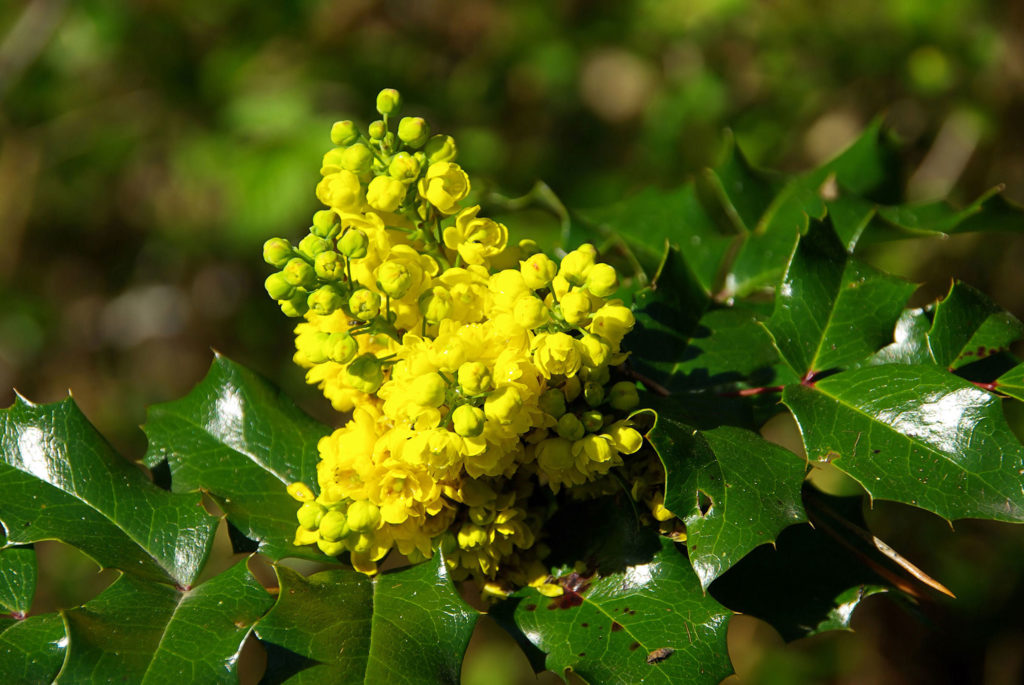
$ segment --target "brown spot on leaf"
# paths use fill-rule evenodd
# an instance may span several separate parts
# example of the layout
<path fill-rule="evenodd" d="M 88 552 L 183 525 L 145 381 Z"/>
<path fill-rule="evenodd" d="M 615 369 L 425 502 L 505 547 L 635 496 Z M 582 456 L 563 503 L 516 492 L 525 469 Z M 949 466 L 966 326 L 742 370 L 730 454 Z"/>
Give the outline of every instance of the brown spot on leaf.
<path fill-rule="evenodd" d="M 617 632 L 623 630 L 623 626 L 617 622 L 613 621 L 611 625 L 611 631 L 613 632 Z"/>
<path fill-rule="evenodd" d="M 634 642 L 630 644 L 629 649 L 630 651 L 634 651 L 640 647 L 640 645 L 638 642 Z"/>
<path fill-rule="evenodd" d="M 530 604 L 525 607 L 526 612 L 527 611 L 534 611 L 538 608 L 536 604 Z"/>
<path fill-rule="evenodd" d="M 667 659 L 674 653 L 675 649 L 668 647 L 664 647 L 654 650 L 649 653 L 646 659 L 646 662 L 653 665 L 661 662 Z"/>

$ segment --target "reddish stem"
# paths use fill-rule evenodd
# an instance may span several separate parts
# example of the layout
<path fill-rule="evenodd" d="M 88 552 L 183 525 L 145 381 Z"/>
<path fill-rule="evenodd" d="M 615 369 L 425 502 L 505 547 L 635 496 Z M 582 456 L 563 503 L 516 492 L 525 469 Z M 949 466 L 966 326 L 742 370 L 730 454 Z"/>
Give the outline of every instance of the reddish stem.
<path fill-rule="evenodd" d="M 781 385 L 769 386 L 750 388 L 733 391 L 718 393 L 720 397 L 743 397 L 754 396 L 764 394 L 781 392 L 785 387 Z"/>

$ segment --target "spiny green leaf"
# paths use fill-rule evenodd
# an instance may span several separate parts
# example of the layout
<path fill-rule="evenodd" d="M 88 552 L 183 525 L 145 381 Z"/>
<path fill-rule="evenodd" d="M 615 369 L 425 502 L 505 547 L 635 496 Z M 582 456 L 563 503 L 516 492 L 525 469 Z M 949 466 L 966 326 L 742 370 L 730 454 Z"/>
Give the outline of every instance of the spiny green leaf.
<path fill-rule="evenodd" d="M 731 672 L 726 646 L 727 621 L 732 612 L 704 594 L 685 557 L 676 550 L 673 542 L 662 538 L 659 552 L 648 562 L 630 566 L 618 573 L 590 578 L 572 574 L 560 580 L 566 594 L 552 599 L 526 587 L 499 609 L 508 612 L 522 634 L 545 654 L 547 668 L 562 675 L 570 669 L 589 683 L 717 683 Z"/>
<path fill-rule="evenodd" d="M 775 310 L 767 325 L 782 356 L 799 376 L 807 376 L 825 370 L 849 366 L 866 358 L 893 339 L 893 329 L 902 312 L 904 304 L 916 286 L 878 271 L 848 256 L 832 229 L 825 224 L 816 223 L 806 236 L 801 237 L 790 260 L 775 299 Z"/>
<path fill-rule="evenodd" d="M 380 574 L 372 579 L 354 571 L 332 569 L 305 577 L 285 567 L 275 566 L 280 586 L 277 603 L 254 629 L 261 640 L 282 647 L 308 661 L 295 660 L 307 668 L 290 674 L 276 673 L 283 683 L 459 683 L 463 656 L 479 614 L 462 601 L 450 580 L 440 553 L 431 560 L 396 572 Z"/>
<path fill-rule="evenodd" d="M 602 230 L 621 237 L 652 274 L 662 258 L 667 243 L 680 249 L 685 260 L 705 292 L 712 292 L 718 271 L 732 240 L 731 236 L 721 233 L 701 205 L 692 182 L 688 182 L 674 190 L 666 191 L 650 188 L 615 204 L 584 211 L 581 216 Z"/>
<path fill-rule="evenodd" d="M 665 506 L 686 522 L 689 558 L 703 589 L 757 546 L 771 542 L 787 526 L 806 520 L 800 494 L 806 463 L 790 451 L 766 441 L 754 432 L 729 426 L 699 432 L 662 411 L 647 437 L 660 456 L 666 471 Z"/>
<path fill-rule="evenodd" d="M 253 623 L 269 609 L 274 601 L 248 571 L 245 561 L 241 561 L 228 570 L 187 591 L 125 575 L 97 597 L 84 605 L 64 612 L 70 641 L 69 655 L 60 675 L 61 682 L 131 682 L 148 684 L 163 683 L 237 683 L 237 655 Z"/>
<path fill-rule="evenodd" d="M 968 285 L 958 282 L 953 284 L 947 296 L 935 305 L 933 323 L 928 335 L 929 348 L 935 363 L 951 369 L 955 369 L 997 353 L 1004 350 L 1024 333 L 1024 325 L 1014 316 L 989 300 L 985 295 Z"/>
<path fill-rule="evenodd" d="M 140 470 L 119 456 L 85 418 L 71 398 L 50 405 L 36 405 L 19 398 L 12 407 L 0 412 L 0 491 L 12 494 L 0 499 L 0 516 L 11 543 L 24 544 L 46 539 L 61 540 L 82 550 L 104 567 L 111 567 L 150 578 L 189 586 L 196 578 L 209 552 L 217 519 L 204 512 L 198 495 L 176 495 L 155 487 Z"/>
<path fill-rule="evenodd" d="M 1001 192 L 1003 187 L 997 186 L 984 193 L 967 207 L 958 210 L 945 201 L 920 204 L 910 204 L 891 206 L 879 206 L 877 216 L 891 226 L 875 232 L 893 233 L 892 228 L 911 234 L 949 234 L 979 231 L 1007 231 L 1018 232 L 1024 230 L 1024 214 L 1020 207 L 1008 202 Z"/>
<path fill-rule="evenodd" d="M 215 497 L 231 522 L 250 538 L 259 542 L 259 550 L 275 559 L 290 556 L 325 559 L 314 547 L 297 547 L 291 544 L 297 524 L 295 517 L 298 504 L 286 493 L 286 485 L 297 481 L 316 486 L 317 441 L 330 430 L 304 413 L 264 378 L 218 354 L 205 378 L 187 396 L 175 401 L 150 407 L 144 429 L 151 443 L 145 460 L 151 465 L 167 458 L 172 473 L 175 492 L 203 490 Z"/>
<path fill-rule="evenodd" d="M 951 520 L 968 517 L 1024 522 L 1024 449 L 1005 422 L 999 398 L 963 379 L 931 365 L 884 365 L 851 370 L 822 379 L 810 386 L 793 384 L 785 389 L 782 399 L 793 412 L 800 427 L 809 460 L 828 461 L 858 481 L 872 497 L 902 502 L 923 508 Z"/>
<path fill-rule="evenodd" d="M 37 573 L 35 551 L 31 547 L 15 546 L 0 549 L 0 607 L 11 613 L 23 615 L 27 613 L 32 603 L 35 591 Z"/>
<path fill-rule="evenodd" d="M 51 683 L 64 662 L 67 644 L 64 622 L 59 614 L 45 614 L 8 622 L 0 628 L 0 675 L 5 683 Z"/>
<path fill-rule="evenodd" d="M 867 360 L 868 364 L 876 365 L 893 363 L 900 364 L 928 364 L 933 362 L 929 348 L 927 336 L 932 324 L 930 309 L 922 308 L 904 309 L 897 322 L 893 335 L 894 341 L 881 349 Z"/>

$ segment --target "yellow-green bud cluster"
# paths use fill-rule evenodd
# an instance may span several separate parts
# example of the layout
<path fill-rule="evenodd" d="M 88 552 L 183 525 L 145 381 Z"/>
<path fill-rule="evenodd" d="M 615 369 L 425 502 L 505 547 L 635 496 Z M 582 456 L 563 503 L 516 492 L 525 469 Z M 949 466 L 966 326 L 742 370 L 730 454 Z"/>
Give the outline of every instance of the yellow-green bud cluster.
<path fill-rule="evenodd" d="M 612 297 L 618 286 L 617 272 L 586 244 L 555 261 L 529 240 L 509 247 L 506 227 L 463 203 L 471 191 L 468 177 L 455 161 L 456 145 L 451 136 L 433 135 L 420 117 L 398 117 L 401 95 L 390 89 L 380 92 L 376 104 L 381 117 L 364 132 L 347 120 L 331 127 L 332 148 L 323 157 L 317 196 L 327 208 L 315 213 L 309 233 L 295 246 L 280 237 L 266 241 L 263 257 L 276 271 L 267 278 L 267 290 L 287 315 L 297 317 L 295 360 L 338 410 L 353 413 L 347 424 L 319 441 L 318 494 L 297 483 L 290 490 L 301 503 L 296 544 L 316 544 L 328 555 L 348 551 L 354 567 L 369 574 L 392 548 L 418 561 L 444 547 L 453 576 L 526 583 L 543 574 L 544 545 L 536 543 L 551 509 L 541 491 L 598 492 L 644 441 L 628 417 L 640 402 L 636 385 L 621 368 L 628 355 L 621 342 L 635 323 L 630 309 Z"/>

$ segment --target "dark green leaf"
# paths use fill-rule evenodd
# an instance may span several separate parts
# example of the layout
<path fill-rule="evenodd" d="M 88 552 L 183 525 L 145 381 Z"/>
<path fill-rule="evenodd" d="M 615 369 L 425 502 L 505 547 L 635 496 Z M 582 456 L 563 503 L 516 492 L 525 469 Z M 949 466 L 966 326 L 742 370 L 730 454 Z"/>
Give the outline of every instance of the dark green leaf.
<path fill-rule="evenodd" d="M 850 258 L 830 227 L 817 223 L 800 240 L 790 260 L 775 300 L 775 310 L 767 325 L 782 356 L 799 376 L 808 376 L 821 371 L 849 366 L 866 358 L 893 340 L 893 329 L 903 310 L 904 303 L 916 286 L 878 271 L 867 265 Z"/>
<path fill-rule="evenodd" d="M 64 622 L 59 614 L 43 614 L 11 622 L 0 629 L 0 673 L 5 683 L 52 683 L 64 662 L 67 645 Z"/>
<path fill-rule="evenodd" d="M 248 571 L 245 561 L 241 561 L 228 570 L 186 592 L 125 574 L 99 596 L 82 606 L 65 612 L 71 649 L 60 679 L 67 682 L 200 683 L 237 683 L 236 667 L 239 650 L 253 623 L 269 609 L 274 601 Z"/>
<path fill-rule="evenodd" d="M 1001 193 L 1002 187 L 996 187 L 989 190 L 968 206 L 959 210 L 944 201 L 922 204 L 884 206 L 878 207 L 878 217 L 892 226 L 905 232 L 921 234 L 947 234 L 980 231 L 1007 231 L 1018 232 L 1024 230 L 1024 214 L 1019 207 L 1007 201 Z"/>
<path fill-rule="evenodd" d="M 858 481 L 872 497 L 902 502 L 923 508 L 951 520 L 968 517 L 1024 522 L 1024 490 L 1020 484 L 1024 468 L 1024 450 L 1005 421 L 999 398 L 963 379 L 931 365 L 884 365 L 851 370 L 819 380 L 813 386 L 795 385 L 786 387 L 782 399 L 793 412 L 801 429 L 809 460 L 828 461 Z"/>
<path fill-rule="evenodd" d="M 330 430 L 304 413 L 262 377 L 218 354 L 205 378 L 187 396 L 175 401 L 150 407 L 144 429 L 150 441 L 146 462 L 152 464 L 167 458 L 172 472 L 174 491 L 185 492 L 202 489 L 215 497 L 231 522 L 250 538 L 260 543 L 260 551 L 276 559 L 286 556 L 325 559 L 315 548 L 293 546 L 297 504 L 286 492 L 286 485 L 297 481 L 316 486 L 317 441 Z"/>
<path fill-rule="evenodd" d="M 451 582 L 439 553 L 430 561 L 371 578 L 350 570 L 328 570 L 305 578 L 286 567 L 276 566 L 280 588 L 277 604 L 256 627 L 256 634 L 264 641 L 284 648 L 308 661 L 295 660 L 298 666 L 313 663 L 282 683 L 459 683 L 463 656 L 479 614 L 462 601 Z"/>
<path fill-rule="evenodd" d="M 995 389 L 1008 396 L 1019 400 L 1024 401 L 1024 364 L 1019 364 L 1008 371 L 998 378 L 995 382 Z"/>
<path fill-rule="evenodd" d="M 870 224 L 876 213 L 876 205 L 866 199 L 852 195 L 843 195 L 832 200 L 826 202 L 828 216 L 832 225 L 846 252 L 853 253 Z"/>
<path fill-rule="evenodd" d="M 664 254 L 666 243 L 679 247 L 687 263 L 705 291 L 710 293 L 714 287 L 717 274 L 732 239 L 719 231 L 698 200 L 694 185 L 691 181 L 672 191 L 666 191 L 650 188 L 613 205 L 588 210 L 582 213 L 585 219 L 611 234 L 620 236 L 652 274 Z"/>
<path fill-rule="evenodd" d="M 896 324 L 892 343 L 881 349 L 868 360 L 869 364 L 877 365 L 894 363 L 899 364 L 924 364 L 933 363 L 928 344 L 927 334 L 932 324 L 930 310 L 922 308 L 904 310 Z"/>
<path fill-rule="evenodd" d="M 953 370 L 1004 350 L 1024 333 L 1024 325 L 1018 319 L 989 300 L 985 295 L 968 285 L 956 282 L 944 299 L 935 305 L 933 323 L 928 335 L 929 348 L 935 363 Z"/>
<path fill-rule="evenodd" d="M 559 580 L 566 592 L 561 597 L 549 598 L 528 587 L 520 591 L 501 609 L 510 613 L 522 634 L 547 655 L 546 668 L 563 675 L 569 669 L 590 683 L 717 683 L 731 672 L 726 646 L 727 623 L 731 613 L 703 592 L 685 557 L 677 551 L 672 541 L 661 539 L 661 550 L 649 562 L 630 566 L 620 573 L 589 578 L 571 574 Z"/>
<path fill-rule="evenodd" d="M 788 526 L 806 520 L 800 494 L 806 466 L 804 460 L 784 448 L 768 442 L 754 432 L 729 426 L 699 432 L 662 411 L 647 438 L 657 451 L 666 469 L 665 506 L 686 522 L 689 558 L 703 588 L 759 545 L 773 541 L 779 532 Z"/>
<path fill-rule="evenodd" d="M 71 398 L 51 405 L 36 405 L 19 398 L 11 408 L 0 411 L 0 491 L 17 494 L 0 499 L 0 519 L 8 532 L 9 542 L 22 544 L 47 539 L 61 540 L 82 550 L 104 567 L 113 567 L 131 573 L 188 586 L 195 580 L 209 552 L 216 520 L 204 512 L 198 495 L 176 495 L 155 487 L 138 468 L 120 457 L 84 417 Z"/>
<path fill-rule="evenodd" d="M 30 547 L 11 546 L 0 550 L 0 607 L 10 613 L 23 615 L 27 613 L 32 603 L 35 591 L 37 570 L 34 550 Z"/>

